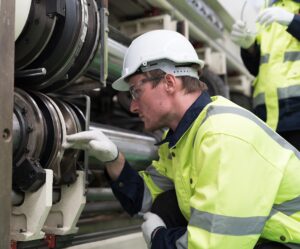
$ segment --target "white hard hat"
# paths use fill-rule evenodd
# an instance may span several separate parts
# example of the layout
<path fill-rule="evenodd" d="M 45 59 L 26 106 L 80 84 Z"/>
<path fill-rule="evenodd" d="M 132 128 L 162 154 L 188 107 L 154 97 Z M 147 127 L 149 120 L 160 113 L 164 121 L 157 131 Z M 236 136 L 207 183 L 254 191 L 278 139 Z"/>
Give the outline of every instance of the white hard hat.
<path fill-rule="evenodd" d="M 160 69 L 168 73 L 172 73 L 176 76 L 190 76 L 198 78 L 198 74 L 196 69 L 190 67 L 191 64 L 197 64 L 201 67 L 204 67 L 204 62 L 198 58 L 196 51 L 190 42 L 184 36 L 177 32 L 168 30 L 155 30 L 143 34 L 135 39 L 133 41 L 126 51 L 123 64 L 122 76 L 112 84 L 113 88 L 120 91 L 125 91 L 129 90 L 129 86 L 125 79 L 129 76 L 135 73 L 139 69 L 144 72 L 156 69 Z M 189 65 L 188 67 L 183 65 Z"/>

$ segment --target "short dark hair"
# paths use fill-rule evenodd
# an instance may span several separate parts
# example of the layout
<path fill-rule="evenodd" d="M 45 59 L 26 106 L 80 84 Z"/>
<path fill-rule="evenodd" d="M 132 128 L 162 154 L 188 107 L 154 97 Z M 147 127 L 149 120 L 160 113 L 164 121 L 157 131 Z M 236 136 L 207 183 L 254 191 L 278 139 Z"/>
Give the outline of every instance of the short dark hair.
<path fill-rule="evenodd" d="M 182 79 L 182 86 L 186 93 L 190 93 L 198 91 L 204 91 L 208 90 L 208 88 L 206 84 L 198 79 L 190 76 L 179 76 L 177 77 Z M 145 73 L 148 78 L 156 78 L 159 80 L 155 80 L 151 81 L 153 87 L 156 87 L 159 83 L 161 78 L 165 76 L 166 74 L 165 72 L 159 69 L 156 69 Z M 202 72 L 201 69 L 199 70 L 198 71 L 199 78 Z"/>

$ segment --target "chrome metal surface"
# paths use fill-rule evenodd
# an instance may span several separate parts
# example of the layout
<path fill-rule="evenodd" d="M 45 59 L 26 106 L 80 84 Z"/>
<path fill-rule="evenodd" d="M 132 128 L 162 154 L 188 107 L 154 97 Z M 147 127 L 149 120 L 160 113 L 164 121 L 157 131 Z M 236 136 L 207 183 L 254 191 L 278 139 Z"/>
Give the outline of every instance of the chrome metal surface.
<path fill-rule="evenodd" d="M 41 112 L 37 104 L 33 98 L 26 92 L 20 89 L 16 88 L 15 90 L 14 103 L 14 112 L 18 119 L 20 128 L 19 128 L 19 143 L 14 142 L 15 147 L 14 150 L 14 163 L 19 166 L 25 158 L 33 158 L 38 159 L 40 156 L 44 148 L 44 120 Z M 18 129 L 17 127 L 14 127 L 14 131 Z M 16 122 L 13 123 L 16 125 Z"/>
<path fill-rule="evenodd" d="M 110 38 L 108 38 L 108 76 L 110 80 L 116 79 L 121 76 L 123 58 L 127 49 L 127 47 L 120 43 Z M 94 74 L 99 77 L 100 73 L 99 71 L 101 60 L 100 56 L 100 52 L 99 50 L 96 56 L 93 60 L 88 70 L 92 72 Z"/>
<path fill-rule="evenodd" d="M 113 193 L 111 188 L 88 188 L 87 191 L 87 200 L 90 201 L 109 201 L 116 200 L 116 199 Z"/>
<path fill-rule="evenodd" d="M 97 213 L 102 214 L 100 213 L 107 212 L 122 211 L 123 209 L 119 201 L 115 200 L 116 201 L 110 201 L 92 202 L 88 202 L 85 206 L 83 210 L 83 214 L 88 213 Z"/>
<path fill-rule="evenodd" d="M 155 146 L 156 140 L 154 137 L 135 132 L 123 130 L 115 127 L 102 125 L 100 124 L 92 123 L 90 128 L 91 130 L 98 129 L 102 131 L 106 135 L 116 144 L 121 152 L 125 155 L 126 159 L 134 165 L 144 167 L 151 163 L 151 161 L 157 158 L 157 146 Z"/>
<path fill-rule="evenodd" d="M 47 133 L 46 139 L 45 143 L 46 149 L 40 159 L 41 164 L 43 168 L 53 169 L 54 173 L 54 179 L 55 183 L 58 183 L 60 178 L 60 165 L 59 163 L 62 157 L 61 152 L 61 146 L 63 139 L 63 135 L 65 132 L 65 126 L 61 123 L 64 122 L 63 117 L 59 109 L 55 103 L 51 98 L 44 94 L 37 92 L 31 92 L 32 96 L 39 106 L 46 121 Z"/>

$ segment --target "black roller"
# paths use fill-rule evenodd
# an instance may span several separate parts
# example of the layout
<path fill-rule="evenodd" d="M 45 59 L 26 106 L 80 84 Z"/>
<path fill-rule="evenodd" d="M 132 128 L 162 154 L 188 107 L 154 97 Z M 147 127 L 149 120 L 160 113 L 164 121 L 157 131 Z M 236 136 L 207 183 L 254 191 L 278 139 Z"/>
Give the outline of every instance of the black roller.
<path fill-rule="evenodd" d="M 42 52 L 48 43 L 52 34 L 57 20 L 56 16 L 52 15 L 47 15 L 47 7 L 46 0 L 42 0 L 38 1 L 32 1 L 32 2 L 27 22 L 21 34 L 15 43 L 15 62 L 16 70 L 19 70 L 25 67 L 34 61 Z"/>
<path fill-rule="evenodd" d="M 100 24 L 99 15 L 96 2 L 93 0 L 87 0 L 88 22 L 87 32 L 84 44 L 78 56 L 77 56 L 73 65 L 67 73 L 68 77 L 66 79 L 55 82 L 48 88 L 48 91 L 57 91 L 61 90 L 66 87 L 72 83 L 85 72 L 93 59 L 97 51 L 99 46 L 100 32 Z"/>
<path fill-rule="evenodd" d="M 22 87 L 48 92 L 48 88 L 51 87 L 52 83 L 67 77 L 67 73 L 81 49 L 85 39 L 86 28 L 84 7 L 86 0 L 67 0 L 65 3 L 65 16 L 58 16 L 53 33 L 47 45 L 41 54 L 37 57 L 35 61 L 26 67 L 26 69 L 45 68 L 47 72 L 45 76 L 39 76 L 33 77 L 28 80 L 28 78 L 17 78 L 16 83 Z"/>

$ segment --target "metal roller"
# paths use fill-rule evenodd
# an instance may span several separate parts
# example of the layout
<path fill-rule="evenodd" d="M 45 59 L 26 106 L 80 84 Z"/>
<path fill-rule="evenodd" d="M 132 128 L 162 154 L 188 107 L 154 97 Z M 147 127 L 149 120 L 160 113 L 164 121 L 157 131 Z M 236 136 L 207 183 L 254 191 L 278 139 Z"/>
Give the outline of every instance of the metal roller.
<path fill-rule="evenodd" d="M 16 0 L 15 3 L 15 41 L 17 40 L 23 29 L 27 21 L 29 14 L 31 6 L 31 0 Z"/>
<path fill-rule="evenodd" d="M 24 68 L 34 61 L 44 50 L 48 43 L 53 33 L 55 25 L 56 25 L 57 17 L 53 15 L 48 15 L 47 0 L 42 0 L 40 1 L 30 1 L 30 6 L 28 19 L 24 17 L 28 16 L 26 6 L 24 12 L 20 11 L 19 15 L 16 17 L 17 23 L 19 19 L 23 20 L 27 20 L 26 24 L 21 34 L 18 38 L 15 43 L 15 60 L 16 70 L 20 70 Z M 18 11 L 18 8 L 15 10 Z"/>
<path fill-rule="evenodd" d="M 56 92 L 66 87 L 74 82 L 85 71 L 95 55 L 99 44 L 100 24 L 97 4 L 95 0 L 43 0 L 39 1 L 32 1 L 29 16 L 24 29 L 16 42 L 16 83 L 19 87 L 34 90 L 45 92 Z"/>
<path fill-rule="evenodd" d="M 52 169 L 54 177 L 54 185 L 68 184 L 73 183 L 76 179 L 77 161 L 81 152 L 77 150 L 71 150 L 64 151 L 62 144 L 67 134 L 71 134 L 79 132 L 85 129 L 85 124 L 84 115 L 74 105 L 60 99 L 37 92 L 26 92 L 20 89 L 16 88 L 13 121 L 13 136 L 14 180 L 15 190 L 32 191 L 36 190 L 43 184 L 44 176 L 44 169 Z M 30 169 L 33 169 L 36 174 L 36 178 L 30 179 Z"/>
<path fill-rule="evenodd" d="M 99 15 L 96 2 L 93 0 L 87 0 L 87 6 L 85 11 L 87 11 L 86 16 L 88 16 L 88 24 L 86 32 L 86 37 L 83 45 L 71 68 L 67 73 L 67 80 L 63 79 L 53 83 L 51 87 L 47 91 L 51 90 L 56 91 L 64 88 L 70 85 L 84 73 L 94 57 L 97 52 L 99 46 L 100 32 L 100 28 L 99 21 L 100 23 Z"/>
<path fill-rule="evenodd" d="M 29 94 L 22 90 L 16 88 L 14 98 L 13 133 L 14 140 L 13 143 L 13 188 L 17 190 L 28 191 L 35 191 L 45 183 L 45 172 L 40 165 L 38 160 L 45 147 L 44 140 L 45 142 L 45 132 L 44 134 L 45 121 L 41 111 L 34 100 Z"/>

